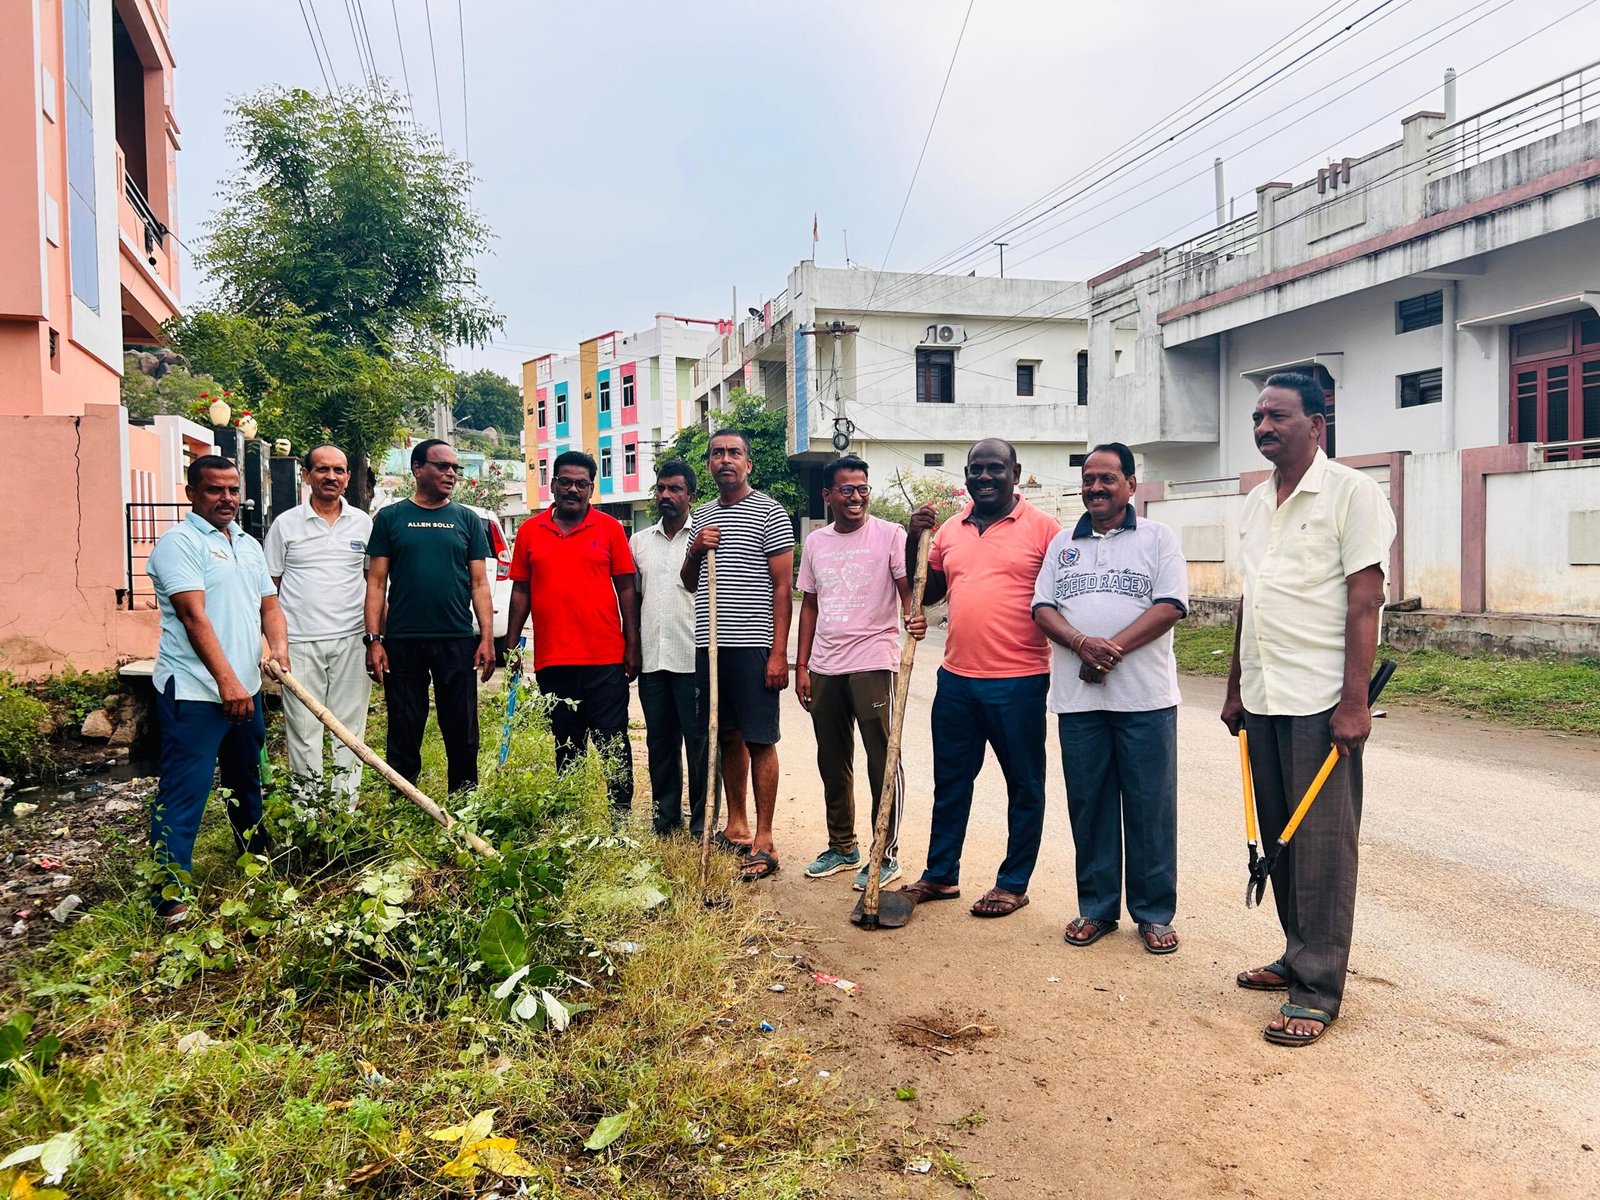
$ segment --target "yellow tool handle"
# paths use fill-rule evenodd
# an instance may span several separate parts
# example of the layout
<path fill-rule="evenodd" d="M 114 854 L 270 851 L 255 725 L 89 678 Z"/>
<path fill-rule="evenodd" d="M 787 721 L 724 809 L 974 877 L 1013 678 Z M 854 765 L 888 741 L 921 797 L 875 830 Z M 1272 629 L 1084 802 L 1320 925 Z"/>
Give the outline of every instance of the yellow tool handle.
<path fill-rule="evenodd" d="M 1247 840 L 1252 845 L 1256 844 L 1258 839 L 1253 781 L 1248 745 L 1248 737 L 1246 731 L 1241 727 L 1237 736 L 1240 751 Z"/>
<path fill-rule="evenodd" d="M 1324 761 L 1320 769 L 1278 840 L 1278 844 L 1280 848 L 1291 839 L 1340 758 L 1337 748 L 1332 748 Z"/>

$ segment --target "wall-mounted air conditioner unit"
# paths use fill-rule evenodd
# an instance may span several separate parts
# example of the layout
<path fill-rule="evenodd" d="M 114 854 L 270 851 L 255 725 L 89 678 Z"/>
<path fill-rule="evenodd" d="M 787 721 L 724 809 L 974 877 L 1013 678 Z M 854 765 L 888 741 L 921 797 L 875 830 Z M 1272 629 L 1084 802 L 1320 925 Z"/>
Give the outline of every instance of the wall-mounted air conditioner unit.
<path fill-rule="evenodd" d="M 931 324 L 926 327 L 923 344 L 928 345 L 953 346 L 959 345 L 966 340 L 966 334 L 963 326 L 952 324 Z"/>

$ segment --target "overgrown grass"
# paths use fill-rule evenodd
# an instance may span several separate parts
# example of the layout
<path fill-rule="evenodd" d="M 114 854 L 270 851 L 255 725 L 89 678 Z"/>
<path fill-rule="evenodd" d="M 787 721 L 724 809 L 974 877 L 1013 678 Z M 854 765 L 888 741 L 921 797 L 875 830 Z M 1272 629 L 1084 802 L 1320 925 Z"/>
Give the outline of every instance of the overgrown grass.
<path fill-rule="evenodd" d="M 49 715 L 48 707 L 24 686 L 17 683 L 9 672 L 0 671 L 0 770 L 35 770 L 46 758 L 44 725 Z"/>
<path fill-rule="evenodd" d="M 599 763 L 558 779 L 544 718 L 536 710 L 519 732 L 508 769 L 491 773 L 458 815 L 502 849 L 502 861 L 482 861 L 374 782 L 354 816 L 277 791 L 268 810 L 279 848 L 270 863 L 236 856 L 216 803 L 195 862 L 195 927 L 170 932 L 150 917 L 146 881 L 128 878 L 123 895 L 90 911 L 23 967 L 0 1001 L 6 1015 L 31 1014 L 0 1034 L 0 1154 L 65 1133 L 77 1154 L 60 1185 L 72 1197 L 314 1197 L 362 1187 L 382 1196 L 479 1195 L 509 1175 L 534 1195 L 567 1197 L 796 1196 L 825 1193 L 831 1169 L 860 1155 L 848 1117 L 823 1099 L 802 1045 L 756 1028 L 773 960 L 743 950 L 765 946 L 771 927 L 743 894 L 722 910 L 701 903 L 697 848 L 612 830 Z M 441 754 L 431 733 L 423 786 L 442 794 Z M 495 1109 L 464 1141 L 429 1136 Z"/>
<path fill-rule="evenodd" d="M 1398 651 L 1384 647 L 1380 657 L 1394 658 L 1399 666 L 1384 694 L 1386 700 L 1407 700 L 1503 720 L 1520 726 L 1600 735 L 1600 657 L 1573 661 L 1453 655 L 1433 650 Z M 1227 676 L 1233 635 L 1231 627 L 1184 625 L 1175 630 L 1175 647 L 1180 670 L 1192 674 Z"/>

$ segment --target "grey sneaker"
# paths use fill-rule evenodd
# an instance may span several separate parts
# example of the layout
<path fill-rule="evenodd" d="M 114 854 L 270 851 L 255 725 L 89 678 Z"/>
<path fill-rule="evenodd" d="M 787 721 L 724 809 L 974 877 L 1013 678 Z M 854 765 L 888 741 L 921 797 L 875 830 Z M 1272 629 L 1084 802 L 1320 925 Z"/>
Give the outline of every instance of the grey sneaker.
<path fill-rule="evenodd" d="M 842 853 L 830 847 L 826 850 L 811 864 L 806 868 L 805 875 L 810 878 L 823 878 L 856 867 L 861 861 L 860 850 Z"/>
<path fill-rule="evenodd" d="M 884 887 L 901 877 L 902 873 L 898 860 L 886 858 L 883 863 L 880 887 Z M 869 864 L 861 867 L 855 878 L 853 885 L 854 890 L 866 892 L 869 880 L 871 868 Z"/>

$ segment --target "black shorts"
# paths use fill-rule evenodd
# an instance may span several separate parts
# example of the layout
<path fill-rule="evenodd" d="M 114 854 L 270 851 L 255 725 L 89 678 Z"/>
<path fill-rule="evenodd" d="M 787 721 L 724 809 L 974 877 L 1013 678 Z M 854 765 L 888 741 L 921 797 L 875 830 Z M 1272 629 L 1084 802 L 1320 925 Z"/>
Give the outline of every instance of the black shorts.
<path fill-rule="evenodd" d="M 765 678 L 770 649 L 753 647 L 718 647 L 718 718 L 720 732 L 738 731 L 747 745 L 764 746 L 779 742 L 780 693 L 766 688 Z M 701 730 L 709 726 L 709 690 L 710 676 L 708 650 L 696 649 L 696 718 Z"/>

